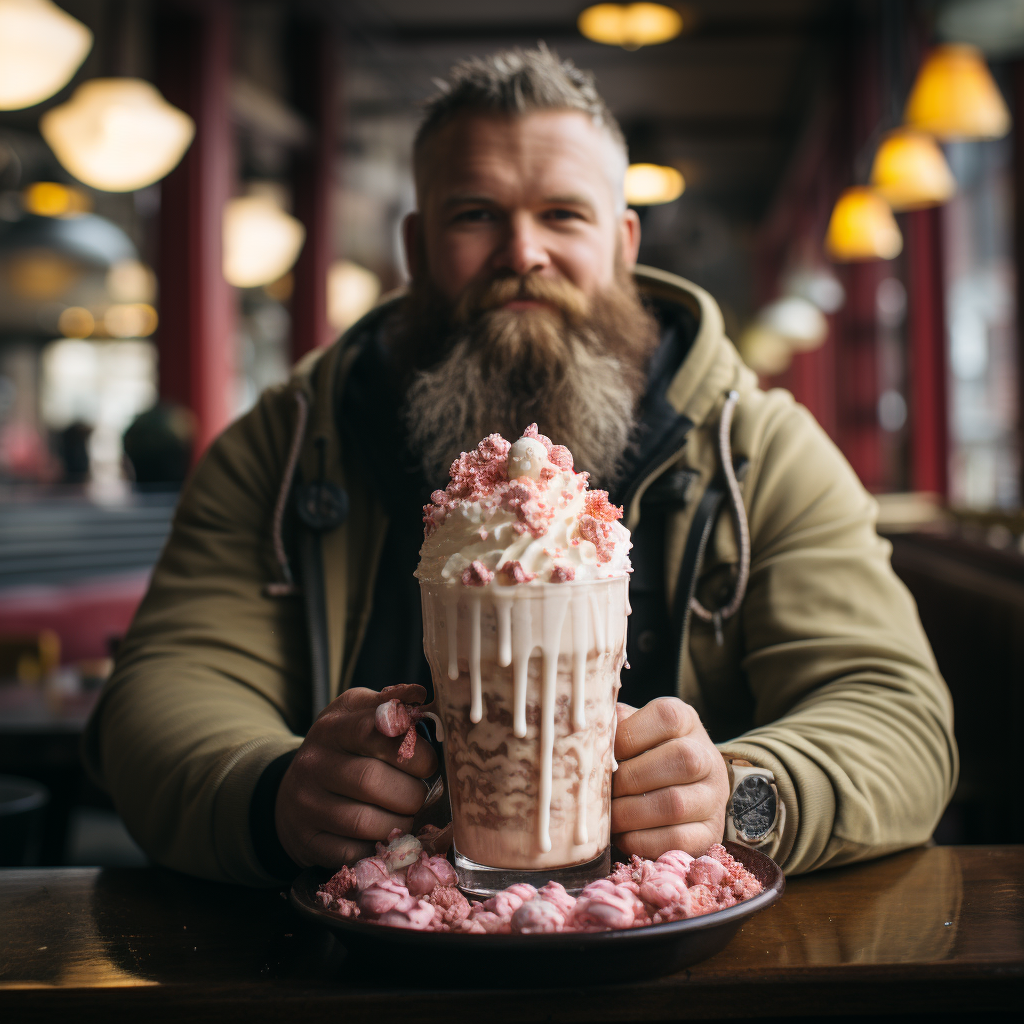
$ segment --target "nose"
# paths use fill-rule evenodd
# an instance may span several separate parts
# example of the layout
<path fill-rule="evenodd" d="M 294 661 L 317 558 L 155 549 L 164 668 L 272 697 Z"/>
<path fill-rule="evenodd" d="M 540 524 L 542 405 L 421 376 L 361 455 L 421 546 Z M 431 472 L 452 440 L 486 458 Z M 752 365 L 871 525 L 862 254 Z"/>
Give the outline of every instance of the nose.
<path fill-rule="evenodd" d="M 526 213 L 509 218 L 507 233 L 495 255 L 496 268 L 508 270 L 519 276 L 525 276 L 533 272 L 543 270 L 550 266 L 551 260 L 546 248 L 543 244 L 538 230 L 531 217 Z"/>

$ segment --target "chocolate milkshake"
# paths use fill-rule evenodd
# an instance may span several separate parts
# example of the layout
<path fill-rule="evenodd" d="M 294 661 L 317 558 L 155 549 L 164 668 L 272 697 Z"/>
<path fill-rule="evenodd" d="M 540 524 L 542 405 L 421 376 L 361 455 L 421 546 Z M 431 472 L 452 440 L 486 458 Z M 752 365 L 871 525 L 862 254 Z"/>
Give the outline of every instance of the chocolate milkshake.
<path fill-rule="evenodd" d="M 514 445 L 493 434 L 452 465 L 452 482 L 425 507 L 426 534 L 418 570 L 423 605 L 424 641 L 445 733 L 445 759 L 455 827 L 456 866 L 462 887 L 481 894 L 499 891 L 515 881 L 558 881 L 573 890 L 608 872 L 615 707 L 625 649 L 630 540 L 605 492 L 588 490 L 587 475 L 573 472 L 571 453 L 538 434 L 534 425 Z"/>

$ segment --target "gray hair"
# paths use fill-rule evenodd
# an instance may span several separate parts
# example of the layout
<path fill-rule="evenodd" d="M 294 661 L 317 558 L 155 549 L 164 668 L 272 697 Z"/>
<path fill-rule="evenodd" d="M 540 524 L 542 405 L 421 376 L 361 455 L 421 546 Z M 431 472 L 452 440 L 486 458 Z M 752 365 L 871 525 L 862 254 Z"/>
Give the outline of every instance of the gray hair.
<path fill-rule="evenodd" d="M 562 60 L 542 42 L 534 50 L 516 48 L 461 61 L 452 68 L 446 80 L 434 80 L 440 91 L 425 103 L 425 115 L 416 133 L 414 145 L 414 163 L 418 166 L 425 144 L 445 125 L 464 112 L 492 113 L 499 116 L 517 116 L 539 111 L 577 111 L 588 116 L 594 125 L 605 130 L 621 160 L 614 177 L 617 199 L 628 160 L 627 146 L 620 126 L 598 92 L 591 72 L 580 69 L 570 60 Z"/>

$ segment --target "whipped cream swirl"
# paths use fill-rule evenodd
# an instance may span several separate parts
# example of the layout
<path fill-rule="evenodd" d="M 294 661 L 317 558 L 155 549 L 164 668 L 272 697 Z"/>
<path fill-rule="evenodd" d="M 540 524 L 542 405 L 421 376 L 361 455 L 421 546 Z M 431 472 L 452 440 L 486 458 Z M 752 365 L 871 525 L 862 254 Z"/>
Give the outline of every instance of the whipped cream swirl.
<path fill-rule="evenodd" d="M 566 582 L 623 576 L 631 571 L 629 532 L 619 523 L 623 511 L 609 503 L 607 491 L 588 489 L 588 473 L 574 473 L 571 452 L 538 433 L 533 423 L 513 445 L 496 433 L 489 436 L 453 463 L 448 488 L 434 492 L 424 510 L 425 536 L 416 577 L 427 582 L 476 586 Z"/>

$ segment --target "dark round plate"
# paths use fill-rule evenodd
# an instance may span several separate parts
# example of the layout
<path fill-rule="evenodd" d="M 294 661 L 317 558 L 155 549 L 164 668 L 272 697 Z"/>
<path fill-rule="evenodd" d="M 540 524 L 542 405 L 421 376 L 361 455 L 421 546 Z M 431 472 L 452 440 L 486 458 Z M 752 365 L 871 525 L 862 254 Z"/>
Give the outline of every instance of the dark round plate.
<path fill-rule="evenodd" d="M 670 973 L 708 958 L 723 949 L 744 920 L 777 900 L 785 890 L 785 879 L 779 865 L 760 852 L 726 841 L 726 849 L 759 879 L 765 890 L 760 895 L 713 913 L 681 921 L 611 932 L 528 935 L 474 935 L 422 932 L 377 925 L 343 917 L 323 907 L 315 892 L 331 875 L 325 869 L 309 868 L 292 883 L 291 903 L 305 918 L 330 927 L 355 962 L 401 964 L 403 972 L 421 967 L 424 977 L 437 979 L 438 964 L 453 965 L 459 986 L 506 985 L 514 977 L 535 987 L 638 980 Z M 444 971 L 445 984 L 453 983 L 453 971 Z"/>

